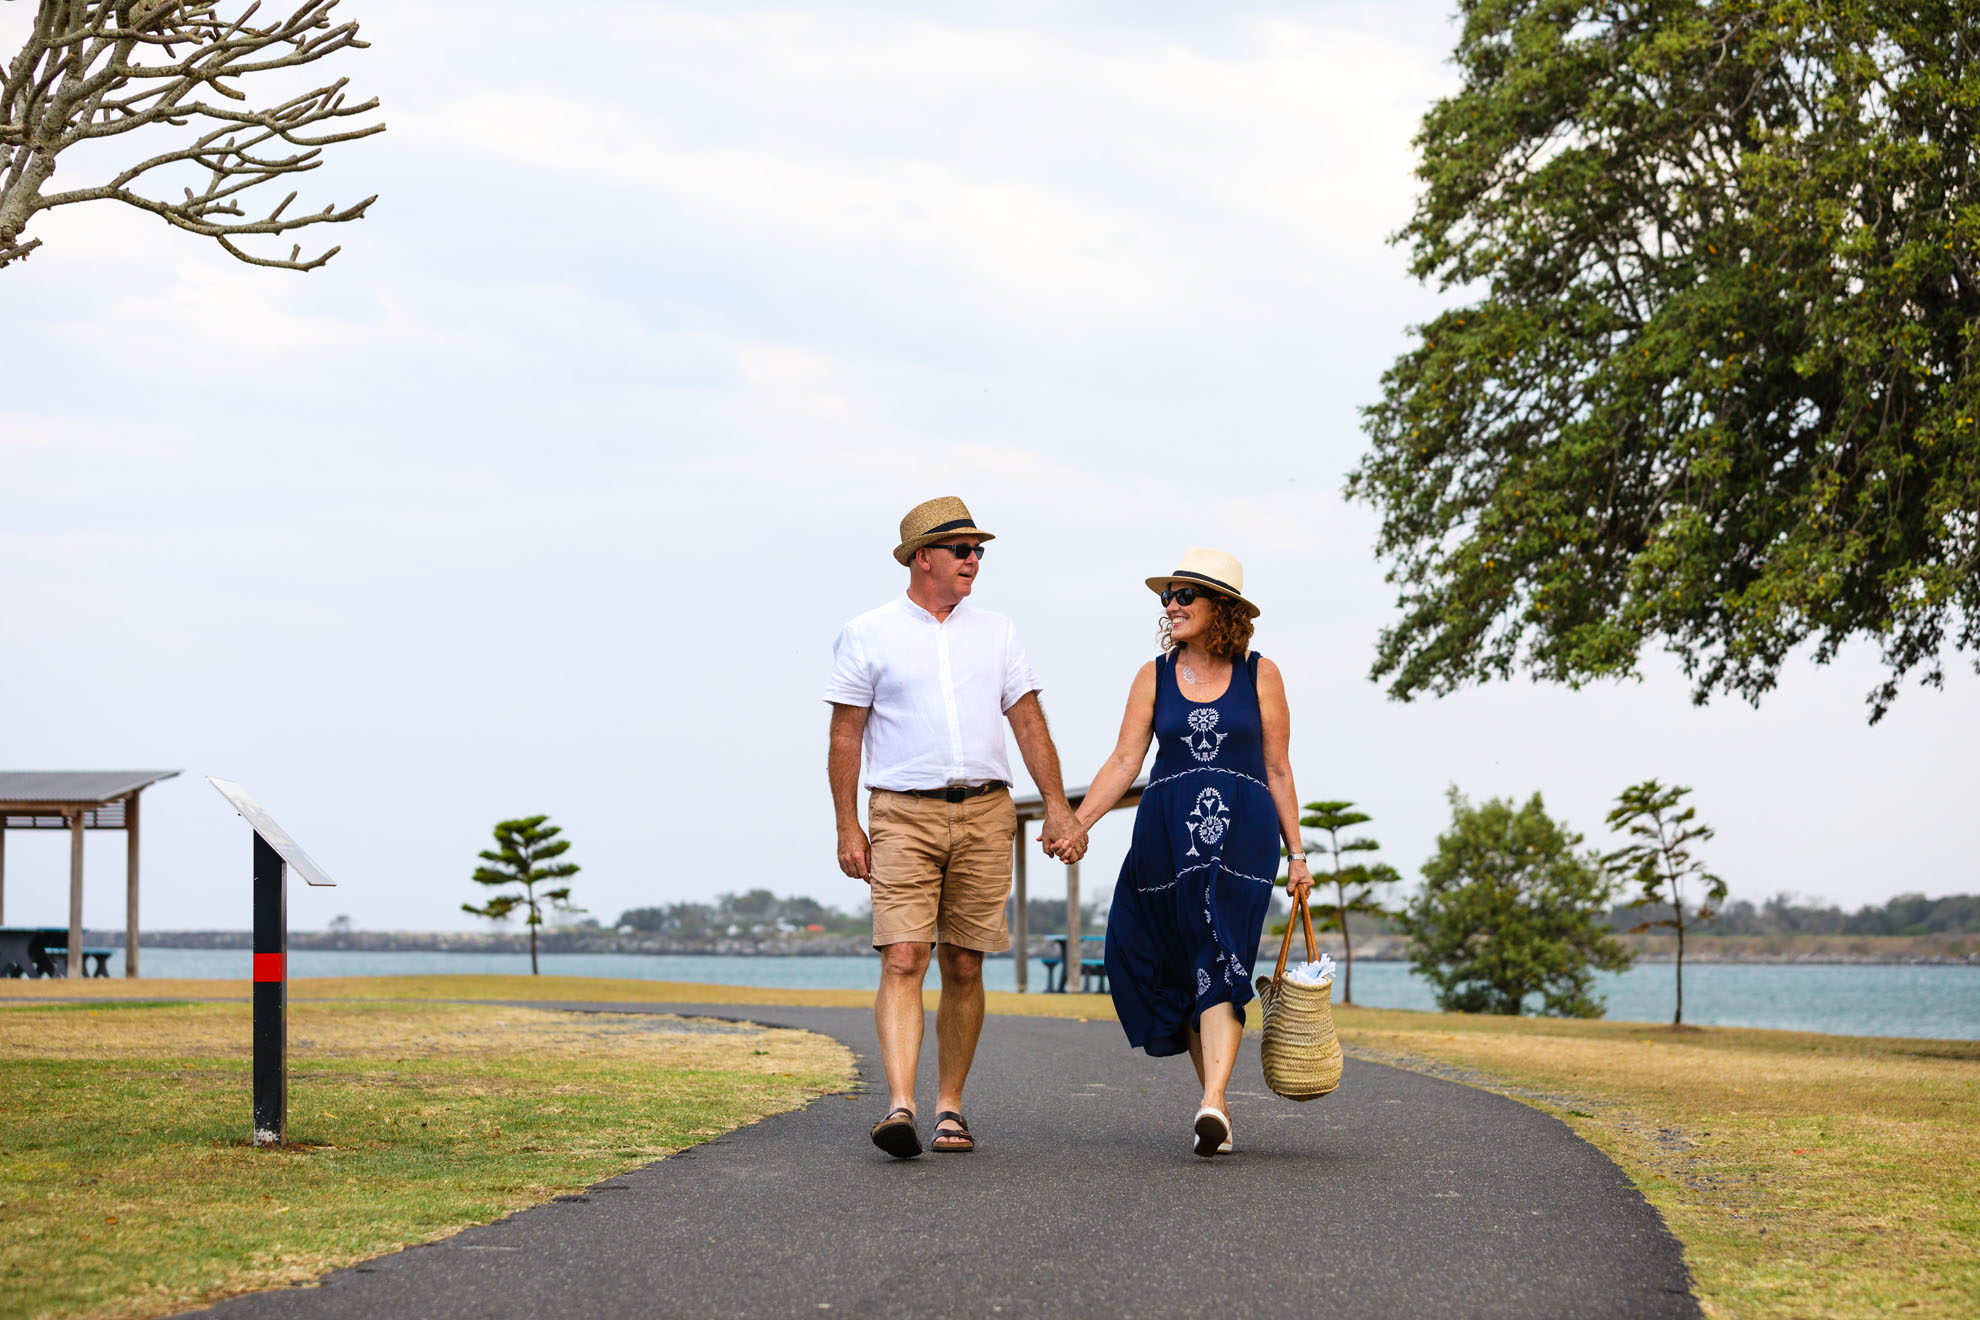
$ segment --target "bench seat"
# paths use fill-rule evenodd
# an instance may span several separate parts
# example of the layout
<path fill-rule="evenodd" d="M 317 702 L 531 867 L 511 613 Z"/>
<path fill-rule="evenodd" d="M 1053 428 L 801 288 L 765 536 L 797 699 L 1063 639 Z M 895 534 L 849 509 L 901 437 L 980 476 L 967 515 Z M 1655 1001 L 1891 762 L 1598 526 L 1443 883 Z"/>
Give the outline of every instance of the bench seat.
<path fill-rule="evenodd" d="M 109 976 L 107 965 L 109 957 L 117 951 L 112 948 L 99 948 L 85 947 L 82 952 L 83 958 L 83 977 L 105 979 Z M 54 964 L 53 975 L 61 975 L 66 966 L 67 948 L 63 945 L 44 945 L 43 950 Z"/>

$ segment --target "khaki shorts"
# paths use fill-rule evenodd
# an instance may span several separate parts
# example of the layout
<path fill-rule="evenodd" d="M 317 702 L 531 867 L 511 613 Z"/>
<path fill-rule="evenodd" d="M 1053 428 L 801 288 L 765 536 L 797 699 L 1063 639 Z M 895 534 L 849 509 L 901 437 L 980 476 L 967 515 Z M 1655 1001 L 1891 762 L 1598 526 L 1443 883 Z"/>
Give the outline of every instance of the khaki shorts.
<path fill-rule="evenodd" d="M 869 802 L 873 944 L 877 949 L 896 942 L 944 943 L 982 952 L 1003 952 L 1011 947 L 1005 908 L 1011 891 L 1016 817 L 1011 793 L 1005 787 L 955 803 L 880 789 L 871 790 Z"/>

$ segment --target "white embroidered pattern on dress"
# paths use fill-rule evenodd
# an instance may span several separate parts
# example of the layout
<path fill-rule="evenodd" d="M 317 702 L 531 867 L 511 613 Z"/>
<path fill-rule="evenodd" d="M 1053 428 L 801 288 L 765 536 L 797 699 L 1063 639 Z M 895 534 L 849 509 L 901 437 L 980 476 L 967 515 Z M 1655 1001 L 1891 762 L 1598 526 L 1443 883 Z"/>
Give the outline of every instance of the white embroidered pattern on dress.
<path fill-rule="evenodd" d="M 1276 877 L 1254 875 L 1240 871 L 1219 860 L 1203 862 L 1180 869 L 1176 874 L 1178 879 L 1195 871 L 1216 867 L 1225 873 L 1235 877 L 1258 883 L 1277 885 Z M 1170 887 L 1165 884 L 1162 888 Z"/>
<path fill-rule="evenodd" d="M 1214 708 L 1202 707 L 1190 711 L 1187 717 L 1187 723 L 1196 736 L 1185 734 L 1182 741 L 1198 761 L 1209 762 L 1216 757 L 1228 733 L 1214 733 L 1215 727 L 1219 720 L 1219 712 Z"/>
<path fill-rule="evenodd" d="M 1230 810 L 1216 789 L 1207 787 L 1199 793 L 1186 823 L 1195 841 L 1199 840 L 1206 846 L 1215 846 L 1224 835 L 1229 825 Z M 1186 856 L 1200 856 L 1193 842 Z"/>
<path fill-rule="evenodd" d="M 1203 765 L 1193 767 L 1168 775 L 1153 779 L 1145 786 L 1144 793 L 1160 785 L 1188 775 L 1205 772 L 1227 774 L 1250 782 L 1269 790 L 1269 786 L 1264 781 L 1227 767 L 1210 765 Z"/>
<path fill-rule="evenodd" d="M 1197 993 L 1199 997 L 1209 992 L 1212 983 L 1210 976 L 1205 968 L 1197 967 Z"/>

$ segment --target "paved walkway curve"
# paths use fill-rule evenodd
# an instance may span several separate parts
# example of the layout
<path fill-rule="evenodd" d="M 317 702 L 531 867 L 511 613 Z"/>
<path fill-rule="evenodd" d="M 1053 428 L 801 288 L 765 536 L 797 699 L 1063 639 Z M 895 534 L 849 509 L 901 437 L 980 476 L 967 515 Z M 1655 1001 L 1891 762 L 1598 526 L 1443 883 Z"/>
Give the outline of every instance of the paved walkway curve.
<path fill-rule="evenodd" d="M 403 1317 L 1083 1317 L 1474 1317 L 1698 1317 L 1678 1243 L 1618 1167 L 1559 1122 L 1515 1101 L 1453 1083 L 1351 1058 L 1339 1093 L 1302 1106 L 1270 1095 L 1259 1076 L 1254 1038 L 1241 1056 L 1231 1101 L 1238 1153 L 1205 1161 L 1188 1150 L 1195 1085 L 1186 1059 L 1151 1060 L 1127 1048 L 1114 1022 L 995 1016 L 988 1020 L 966 1101 L 980 1150 L 893 1162 L 872 1148 L 865 1133 L 884 1107 L 884 1092 L 829 1096 L 606 1182 L 587 1193 L 329 1275 L 321 1286 L 238 1297 L 204 1313 L 225 1320 Z M 674 1012 L 808 1029 L 838 1038 L 856 1052 L 868 1089 L 879 1075 L 871 1014 L 862 1010 L 709 1005 L 532 1004 L 613 1012 Z M 920 1112 L 933 1116 L 932 1081 L 925 1081 Z M 932 1074 L 932 1020 L 922 1074 Z"/>

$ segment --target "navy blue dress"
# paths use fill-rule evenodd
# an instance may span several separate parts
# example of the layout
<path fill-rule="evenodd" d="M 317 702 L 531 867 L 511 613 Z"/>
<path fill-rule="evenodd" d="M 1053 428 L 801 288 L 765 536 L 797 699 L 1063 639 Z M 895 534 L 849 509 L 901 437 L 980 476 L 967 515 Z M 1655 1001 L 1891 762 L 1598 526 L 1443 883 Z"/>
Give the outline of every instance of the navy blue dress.
<path fill-rule="evenodd" d="M 1106 927 L 1105 959 L 1112 998 L 1130 1044 L 1158 1057 L 1187 1051 L 1187 1034 L 1207 1007 L 1229 1001 L 1243 1022 L 1243 1006 L 1255 996 L 1250 975 L 1275 885 L 1280 853 L 1280 828 L 1266 780 L 1256 679 L 1258 655 L 1234 667 L 1226 693 L 1214 703 L 1196 704 L 1180 693 L 1172 654 L 1158 659 L 1153 727 L 1158 743 L 1155 763 L 1135 818 L 1131 847 L 1121 870 Z"/>

